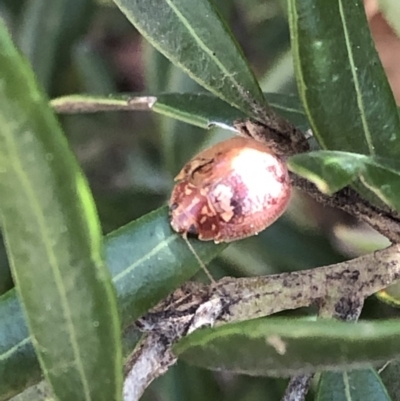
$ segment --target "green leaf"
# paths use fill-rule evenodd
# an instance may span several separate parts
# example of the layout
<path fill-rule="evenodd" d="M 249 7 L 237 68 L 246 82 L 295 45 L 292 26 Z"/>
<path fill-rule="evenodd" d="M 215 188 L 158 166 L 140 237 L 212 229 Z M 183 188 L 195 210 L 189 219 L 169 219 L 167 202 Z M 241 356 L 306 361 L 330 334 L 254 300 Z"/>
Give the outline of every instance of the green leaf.
<path fill-rule="evenodd" d="M 161 128 L 162 154 L 165 168 L 173 177 L 179 172 L 184 164 L 197 153 L 201 145 L 205 140 L 208 133 L 203 131 L 200 127 L 186 124 L 176 120 L 164 116 L 161 120 L 160 127 Z M 168 93 L 200 92 L 202 88 L 186 74 L 180 69 L 170 63 L 168 84 L 164 91 Z"/>
<path fill-rule="evenodd" d="M 2 236 L 0 234 L 0 295 L 1 295 L 6 292 L 13 287 L 13 282 L 12 280 L 10 268 Z"/>
<path fill-rule="evenodd" d="M 393 284 L 383 289 L 374 295 L 379 299 L 379 300 L 388 304 L 394 307 L 400 308 L 400 282 L 398 281 Z"/>
<path fill-rule="evenodd" d="M 288 165 L 291 170 L 313 182 L 321 192 L 328 194 L 332 194 L 346 186 L 352 182 L 363 172 L 365 164 L 369 159 L 367 156 L 352 153 L 333 151 L 317 151 L 304 154 L 299 154 L 294 156 L 289 159 Z"/>
<path fill-rule="evenodd" d="M 387 390 L 393 401 L 397 401 L 400 400 L 400 383 L 399 379 L 400 375 L 400 361 L 396 360 L 391 361 L 382 368 L 380 372 L 380 376 Z"/>
<path fill-rule="evenodd" d="M 316 401 L 391 401 L 391 400 L 385 388 L 376 371 L 371 368 L 370 369 L 339 372 L 328 372 L 322 373 L 319 383 Z"/>
<path fill-rule="evenodd" d="M 19 14 L 20 10 L 23 5 L 24 4 L 20 2 L 16 2 L 13 0 L 3 0 L 1 4 L 1 7 L 4 7 L 6 11 L 8 11 L 14 15 L 12 16 L 16 16 Z"/>
<path fill-rule="evenodd" d="M 170 73 L 170 69 L 173 64 L 151 45 L 147 41 L 142 44 L 143 48 L 143 62 L 144 66 L 143 70 L 146 86 L 146 91 L 156 93 L 163 92 L 167 87 L 168 82 Z"/>
<path fill-rule="evenodd" d="M 290 47 L 284 49 L 280 55 L 274 60 L 268 68 L 264 76 L 260 80 L 260 85 L 263 91 L 264 92 L 268 92 L 289 93 L 294 92 L 295 79 L 292 50 L 291 51 Z"/>
<path fill-rule="evenodd" d="M 119 229 L 105 237 L 105 248 L 107 264 L 111 272 L 116 289 L 119 309 L 122 321 L 122 326 L 126 327 L 161 300 L 168 294 L 186 281 L 200 268 L 196 259 L 182 238 L 171 230 L 168 217 L 168 207 L 163 207 Z M 21 308 L 14 291 L 11 291 L 0 299 L 0 400 L 3 401 L 39 380 L 40 372 L 24 321 Z M 191 240 L 192 245 L 202 260 L 207 263 L 227 246 L 223 244 L 215 245 L 214 243 Z"/>
<path fill-rule="evenodd" d="M 228 250 L 233 246 L 239 246 L 242 248 L 246 248 L 247 252 L 261 259 L 278 269 L 274 273 L 311 268 L 343 261 L 343 256 L 337 252 L 327 238 L 324 238 L 319 232 L 314 229 L 305 230 L 289 219 L 283 216 L 276 222 L 266 230 L 260 233 L 255 239 L 249 240 L 245 243 L 246 240 L 232 244 Z M 300 213 L 294 209 L 293 213 Z"/>
<path fill-rule="evenodd" d="M 304 132 L 309 129 L 310 126 L 306 116 L 299 98 L 295 95 L 288 94 L 270 93 L 264 93 L 267 99 L 269 104 L 275 112 L 289 121 L 302 131 Z"/>
<path fill-rule="evenodd" d="M 16 294 L 15 290 L 11 290 L 0 298 L 0 401 L 7 400 L 24 389 L 40 380 L 42 375 L 36 354 L 33 348 L 21 306 Z"/>
<path fill-rule="evenodd" d="M 107 260 L 117 292 L 120 313 L 122 318 L 123 326 L 132 323 L 172 291 L 185 282 L 196 273 L 199 268 L 198 262 L 181 236 L 172 231 L 170 226 L 167 207 L 163 207 L 108 235 L 106 242 L 106 250 Z M 191 242 L 196 252 L 203 262 L 207 263 L 225 248 L 224 244 L 215 245 L 214 243 L 192 240 Z"/>
<path fill-rule="evenodd" d="M 399 321 L 389 322 L 380 321 L 376 323 L 362 322 L 356 324 L 336 321 L 317 321 L 313 322 L 297 319 L 268 318 L 246 321 L 197 331 L 181 340 L 173 349 L 176 355 L 191 364 L 215 370 L 225 370 L 233 372 L 259 376 L 288 376 L 321 370 L 358 368 L 400 356 L 400 346 L 398 339 L 400 332 L 400 325 Z"/>
<path fill-rule="evenodd" d="M 247 117 L 242 113 L 225 102 L 210 94 L 203 94 L 199 93 L 195 94 L 172 94 L 166 93 L 158 96 L 156 101 L 153 105 L 152 110 L 163 115 L 206 129 L 208 129 L 215 125 L 230 129 L 233 129 L 233 122 L 237 119 Z"/>
<path fill-rule="evenodd" d="M 366 155 L 397 158 L 400 153 L 400 122 L 395 102 L 370 34 L 361 0 L 348 1 L 344 0 L 305 0 L 301 1 L 289 0 L 289 14 L 292 44 L 297 80 L 300 96 L 314 134 L 323 149 L 355 152 Z"/>
<path fill-rule="evenodd" d="M 23 14 L 17 37 L 17 43 L 19 47 L 29 60 L 40 84 L 49 92 L 57 67 L 64 68 L 70 57 L 70 49 L 75 37 L 81 33 L 83 28 L 87 26 L 89 20 L 88 15 L 88 11 L 92 3 L 88 0 L 53 0 L 49 2 L 46 0 L 31 0 L 25 3 Z"/>
<path fill-rule="evenodd" d="M 217 125 L 226 128 L 232 128 L 234 120 L 246 118 L 246 116 L 234 109 L 224 102 L 213 96 L 208 94 L 187 94 L 164 94 L 157 96 L 157 100 L 152 107 L 154 111 L 207 129 L 214 125 Z M 276 112 L 289 120 L 302 129 L 309 127 L 305 117 L 299 101 L 296 97 L 288 95 L 272 94 L 265 94 L 270 105 Z"/>
<path fill-rule="evenodd" d="M 84 89 L 85 92 L 100 95 L 106 95 L 113 92 L 116 92 L 116 85 L 110 67 L 105 59 L 94 47 L 89 41 L 83 41 L 74 46 L 72 54 L 74 64 L 80 79 L 81 85 Z"/>
<path fill-rule="evenodd" d="M 161 2 L 157 0 L 114 0 L 120 9 L 148 41 L 176 65 L 180 67 L 201 85 L 231 105 L 237 107 L 245 113 L 254 116 L 263 115 L 267 106 L 260 88 L 233 36 L 210 0 L 167 0 Z"/>
<path fill-rule="evenodd" d="M 149 109 L 166 116 L 206 129 L 216 125 L 229 129 L 233 129 L 233 122 L 237 119 L 246 118 L 245 114 L 230 106 L 225 102 L 210 94 L 206 93 L 168 93 L 157 96 L 145 97 L 141 96 L 115 95 L 105 97 L 82 95 L 70 95 L 54 99 L 50 102 L 58 113 L 92 113 L 102 111 L 135 110 L 143 110 L 142 104 L 146 104 L 145 110 Z M 308 129 L 308 123 L 303 111 L 299 100 L 296 96 L 271 93 L 264 94 L 271 106 L 276 112 L 290 121 L 300 129 L 304 130 Z"/>
<path fill-rule="evenodd" d="M 400 163 L 396 160 L 379 157 L 371 157 L 359 154 L 335 151 L 317 151 L 296 155 L 291 157 L 288 164 L 290 169 L 300 175 L 315 183 L 321 192 L 331 194 L 341 189 L 359 178 L 362 184 L 369 190 L 390 207 L 395 210 L 400 211 Z"/>
<path fill-rule="evenodd" d="M 152 387 L 153 393 L 161 395 L 164 401 L 187 401 L 222 400 L 226 399 L 225 394 L 226 390 L 225 386 L 221 386 L 215 379 L 213 372 L 187 365 L 187 364 L 178 362 L 176 365 L 171 367 L 166 374 L 157 380 Z"/>
<path fill-rule="evenodd" d="M 55 60 L 54 55 L 56 51 L 62 17 L 63 6 L 66 0 L 56 0 L 49 3 L 44 0 L 35 0 L 27 2 L 22 16 L 22 19 L 18 34 L 17 42 L 20 49 L 29 60 L 39 82 L 47 91 L 50 87 L 51 80 L 54 70 L 54 66 Z"/>
<path fill-rule="evenodd" d="M 365 172 L 360 176 L 362 183 L 391 208 L 400 212 L 400 167 L 398 161 L 396 160 L 392 163 L 386 159 L 380 158 L 376 158 L 372 161 L 366 162 Z"/>
<path fill-rule="evenodd" d="M 50 389 L 48 385 L 44 380 L 36 385 L 32 386 L 28 388 L 24 391 L 16 396 L 15 396 L 9 401 L 57 401 L 52 394 Z"/>
<path fill-rule="evenodd" d="M 92 198 L 85 180 L 71 152 L 60 128 L 45 99 L 36 85 L 33 74 L 16 50 L 4 26 L 0 24 L 0 192 L 0 218 L 13 274 L 23 305 L 32 339 L 44 373 L 59 400 L 117 400 L 121 398 L 122 376 L 121 368 L 122 358 L 119 321 L 115 297 L 109 274 L 102 260 L 102 245 L 100 228 Z"/>

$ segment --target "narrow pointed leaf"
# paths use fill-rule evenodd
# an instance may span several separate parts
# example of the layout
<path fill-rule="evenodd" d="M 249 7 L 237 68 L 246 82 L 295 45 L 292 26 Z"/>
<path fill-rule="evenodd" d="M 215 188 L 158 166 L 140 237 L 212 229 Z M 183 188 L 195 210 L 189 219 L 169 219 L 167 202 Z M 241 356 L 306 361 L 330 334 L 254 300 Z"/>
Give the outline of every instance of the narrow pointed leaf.
<path fill-rule="evenodd" d="M 205 93 L 191 94 L 187 93 L 183 94 L 168 94 L 160 94 L 153 106 L 154 111 L 171 117 L 179 119 L 188 123 L 197 125 L 203 128 L 209 128 L 215 125 L 227 128 L 232 128 L 234 120 L 246 118 L 245 114 L 231 107 L 227 104 L 214 96 Z M 301 129 L 308 129 L 308 124 L 298 98 L 288 95 L 270 93 L 266 93 L 265 96 L 272 108 L 282 116 L 286 118 Z"/>
<path fill-rule="evenodd" d="M 0 401 L 7 400 L 27 387 L 39 381 L 42 375 L 38 360 L 33 347 L 21 306 L 14 289 L 0 297 Z"/>
<path fill-rule="evenodd" d="M 207 137 L 204 132 L 200 127 L 185 124 L 175 119 L 167 118 L 160 118 L 162 156 L 164 168 L 173 176 L 176 176 L 187 161 L 197 153 Z M 179 68 L 170 63 L 168 85 L 163 91 L 167 93 L 180 93 L 201 92 L 202 88 Z"/>
<path fill-rule="evenodd" d="M 391 361 L 382 368 L 380 372 L 380 376 L 387 390 L 393 401 L 400 400 L 400 383 L 399 379 L 400 375 L 400 361 L 398 360 Z"/>
<path fill-rule="evenodd" d="M 323 149 L 338 150 L 396 158 L 400 152 L 400 122 L 395 102 L 370 34 L 366 19 L 362 0 L 307 0 L 301 1 L 289 0 L 289 11 L 292 45 L 295 63 L 295 68 L 300 96 L 314 134 Z"/>
<path fill-rule="evenodd" d="M 231 105 L 238 108 L 247 114 L 256 116 L 260 114 L 267 106 L 260 88 L 233 36 L 210 0 L 167 0 L 163 1 L 153 0 L 114 0 L 116 4 L 147 40 L 176 65 L 180 67 L 201 85 Z"/>
<path fill-rule="evenodd" d="M 182 238 L 171 230 L 168 217 L 168 207 L 163 207 L 127 225 L 105 237 L 105 249 L 107 263 L 113 277 L 113 281 L 116 288 L 119 308 L 123 327 L 129 325 L 168 294 L 186 281 L 200 268 L 196 259 Z M 16 394 L 31 384 L 38 382 L 40 378 L 40 371 L 22 313 L 21 307 L 14 290 L 0 297 L 0 401 L 6 400 L 11 396 Z M 192 240 L 192 245 L 204 263 L 208 263 L 211 259 L 224 249 L 226 245 Z"/>
<path fill-rule="evenodd" d="M 87 184 L 45 99 L 36 85 L 33 74 L 13 45 L 4 25 L 0 24 L 0 188 L 0 218 L 13 273 L 26 316 L 33 343 L 43 371 L 59 400 L 120 400 L 122 381 L 120 328 L 115 297 L 109 274 L 102 260 L 101 234 L 95 209 Z"/>
<path fill-rule="evenodd" d="M 48 91 L 50 90 L 56 69 L 61 63 L 64 68 L 65 63 L 70 57 L 70 53 L 71 46 L 74 40 L 89 23 L 88 12 L 91 6 L 90 0 L 54 0 L 50 2 L 46 0 L 33 0 L 25 2 L 20 25 L 17 34 L 17 43 L 19 48 L 27 57 L 41 85 Z"/>
<path fill-rule="evenodd" d="M 167 88 L 167 84 L 170 78 L 170 70 L 173 64 L 166 58 L 149 43 L 143 43 L 143 60 L 145 79 L 145 87 L 147 91 L 152 92 L 163 92 Z"/>
<path fill-rule="evenodd" d="M 101 111 L 136 110 L 151 110 L 157 113 L 206 129 L 216 125 L 230 129 L 232 129 L 234 120 L 246 118 L 246 115 L 213 95 L 206 93 L 169 93 L 156 96 L 138 96 L 116 95 L 104 97 L 83 95 L 70 95 L 54 99 L 50 102 L 58 113 L 93 113 Z M 298 98 L 294 96 L 271 93 L 266 93 L 265 95 L 271 107 L 278 113 L 286 118 L 300 129 L 305 131 L 309 126 Z"/>
<path fill-rule="evenodd" d="M 339 372 L 328 372 L 322 373 L 319 383 L 316 399 L 316 401 L 391 401 L 385 387 L 375 370 L 371 368 L 370 369 Z"/>
<path fill-rule="evenodd" d="M 171 292 L 192 277 L 200 267 L 196 259 L 181 236 L 172 231 L 170 226 L 167 207 L 163 207 L 108 235 L 106 241 L 106 250 L 107 260 L 117 291 L 119 307 L 124 326 L 133 322 Z M 192 244 L 197 254 L 203 262 L 207 263 L 225 248 L 226 244 L 215 245 L 215 243 L 193 240 Z"/>
<path fill-rule="evenodd" d="M 296 319 L 284 319 L 274 318 L 253 320 L 199 330 L 181 340 L 174 348 L 174 353 L 180 358 L 192 364 L 210 369 L 260 376 L 288 376 L 323 370 L 358 368 L 400 356 L 400 346 L 398 339 L 400 332 L 400 323 L 396 321 L 372 323 L 362 322 L 356 324 L 333 321 L 319 321 L 313 322 Z"/>
<path fill-rule="evenodd" d="M 73 64 L 79 77 L 79 81 L 84 91 L 91 94 L 105 95 L 117 91 L 116 86 L 115 79 L 107 62 L 103 56 L 95 49 L 95 45 L 91 44 L 89 40 L 85 41 L 82 41 L 75 45 L 72 52 Z"/>
<path fill-rule="evenodd" d="M 351 153 L 328 151 L 317 151 L 305 154 L 296 155 L 289 160 L 289 166 L 291 170 L 315 183 L 321 192 L 329 194 L 336 192 L 349 184 L 355 180 L 363 169 L 364 163 L 368 158 L 365 156 Z"/>
<path fill-rule="evenodd" d="M 18 34 L 18 46 L 28 59 L 41 85 L 48 90 L 50 86 L 52 76 L 54 71 L 55 57 L 58 42 L 60 39 L 60 30 L 63 12 L 66 0 L 55 0 L 49 3 L 45 0 L 34 0 L 27 3 L 22 16 L 22 19 Z"/>
<path fill-rule="evenodd" d="M 359 154 L 353 153 L 334 151 L 316 151 L 305 154 L 296 155 L 290 158 L 289 163 L 290 169 L 302 176 L 315 183 L 322 193 L 331 194 L 359 179 L 363 185 L 391 208 L 400 212 L 400 163 L 396 160 L 379 157 L 371 157 Z"/>
<path fill-rule="evenodd" d="M 397 161 L 393 165 L 386 163 L 386 159 L 378 158 L 365 164 L 365 172 L 360 176 L 362 183 L 391 208 L 399 212 L 400 212 L 400 167 Z"/>

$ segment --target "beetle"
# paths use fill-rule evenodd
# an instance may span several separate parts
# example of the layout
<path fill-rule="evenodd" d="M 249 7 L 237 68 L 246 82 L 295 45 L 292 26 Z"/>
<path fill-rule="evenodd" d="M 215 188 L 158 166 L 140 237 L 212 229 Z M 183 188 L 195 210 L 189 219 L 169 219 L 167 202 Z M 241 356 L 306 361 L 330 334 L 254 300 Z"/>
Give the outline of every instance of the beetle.
<path fill-rule="evenodd" d="M 239 137 L 234 137 L 217 144 L 201 152 L 189 161 L 175 178 L 176 184 L 173 189 L 169 203 L 171 226 L 175 231 L 184 235 L 195 235 L 201 240 L 213 240 L 217 243 L 222 242 L 229 242 L 257 234 L 273 223 L 286 210 L 291 194 L 291 184 L 287 167 L 282 158 L 276 155 L 264 144 L 251 138 Z"/>

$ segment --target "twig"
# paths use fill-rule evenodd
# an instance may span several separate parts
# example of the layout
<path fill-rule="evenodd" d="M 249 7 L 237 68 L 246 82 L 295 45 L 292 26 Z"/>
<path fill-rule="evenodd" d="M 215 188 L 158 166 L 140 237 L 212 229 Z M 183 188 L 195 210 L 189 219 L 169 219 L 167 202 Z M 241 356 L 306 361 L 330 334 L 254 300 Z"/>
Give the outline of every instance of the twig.
<path fill-rule="evenodd" d="M 295 377 L 290 380 L 284 395 L 281 401 L 304 401 L 306 395 L 308 391 L 313 375 L 306 374 L 308 375 L 300 375 Z"/>
<path fill-rule="evenodd" d="M 319 313 L 319 318 L 335 318 L 346 321 L 357 321 L 361 313 L 364 301 L 364 297 L 357 293 L 352 293 L 346 298 L 342 297 L 338 299 L 330 298 L 327 300 L 321 300 L 320 304 Z M 309 389 L 314 373 L 295 376 L 291 378 L 287 387 L 282 401 L 304 401 Z"/>
<path fill-rule="evenodd" d="M 51 100 L 50 104 L 57 113 L 69 114 L 84 113 L 93 113 L 111 111 L 115 111 L 150 110 L 158 98 L 152 96 L 137 96 L 121 95 L 117 98 L 108 99 L 104 99 L 104 97 L 99 97 L 83 95 L 70 95 Z"/>
<path fill-rule="evenodd" d="M 305 179 L 291 173 L 292 182 L 293 186 L 307 193 L 318 202 L 326 206 L 331 207 L 338 208 L 350 214 L 359 220 L 368 224 L 377 231 L 389 239 L 393 243 L 400 243 L 400 218 L 394 213 L 379 208 L 371 204 L 365 200 L 355 191 L 349 187 L 343 189 L 330 196 L 322 194 L 315 185 Z"/>
<path fill-rule="evenodd" d="M 201 327 L 213 325 L 216 319 L 221 315 L 223 307 L 222 301 L 217 298 L 210 300 L 211 289 L 202 284 L 189 282 L 176 291 L 144 317 L 137 322 L 137 326 L 146 333 L 144 337 L 125 364 L 125 377 L 123 395 L 125 401 L 138 400 L 144 391 L 153 380 L 166 372 L 169 366 L 173 365 L 177 359 L 171 352 L 171 346 L 184 336 Z"/>
<path fill-rule="evenodd" d="M 345 320 L 356 320 L 366 297 L 384 288 L 400 277 L 399 245 L 393 245 L 387 249 L 346 262 L 316 269 L 257 278 L 223 279 L 211 288 L 195 284 L 190 284 L 190 292 L 184 286 L 137 323 L 146 334 L 144 339 L 130 357 L 126 365 L 126 377 L 124 385 L 124 401 L 136 401 L 151 382 L 166 371 L 177 360 L 171 351 L 171 346 L 188 333 L 205 325 L 216 325 L 269 315 L 284 310 L 293 309 L 319 303 L 321 317 L 338 317 Z M 376 207 L 365 200 L 355 191 L 347 187 L 331 196 L 321 194 L 313 184 L 304 179 L 292 174 L 293 185 L 324 205 L 341 209 L 360 220 L 367 223 L 395 244 L 400 244 L 400 218 L 396 213 Z M 308 151 L 309 147 L 305 136 L 290 123 L 268 110 L 258 110 L 258 122 L 250 120 L 236 121 L 234 125 L 241 135 L 248 136 L 265 143 L 278 155 L 283 157 Z M 150 110 L 157 98 L 151 97 L 122 98 L 114 104 L 98 102 L 82 97 L 54 100 L 52 104 L 56 111 L 66 113 L 117 110 Z M 283 401 L 302 401 L 308 390 L 312 375 L 303 375 L 292 378 Z"/>
<path fill-rule="evenodd" d="M 276 155 L 283 156 L 287 156 L 299 153 L 307 152 L 309 149 L 309 145 L 307 141 L 306 136 L 289 122 L 280 118 L 273 123 L 274 119 L 269 119 L 269 124 L 264 124 L 250 119 L 246 120 L 236 120 L 233 124 L 239 135 L 252 138 L 267 145 Z"/>
<path fill-rule="evenodd" d="M 126 364 L 125 401 L 136 401 L 146 387 L 176 361 L 175 356 L 170 351 L 173 344 L 193 330 L 206 325 L 221 325 L 227 322 L 236 322 L 269 315 L 284 310 L 295 309 L 317 303 L 322 310 L 334 310 L 334 316 L 351 315 L 351 311 L 360 310 L 363 299 L 384 288 L 400 277 L 400 244 L 374 253 L 341 263 L 314 269 L 254 278 L 225 278 L 210 287 L 197 283 L 188 283 L 159 305 L 138 322 L 139 327 L 147 333 L 144 340 L 131 356 Z"/>

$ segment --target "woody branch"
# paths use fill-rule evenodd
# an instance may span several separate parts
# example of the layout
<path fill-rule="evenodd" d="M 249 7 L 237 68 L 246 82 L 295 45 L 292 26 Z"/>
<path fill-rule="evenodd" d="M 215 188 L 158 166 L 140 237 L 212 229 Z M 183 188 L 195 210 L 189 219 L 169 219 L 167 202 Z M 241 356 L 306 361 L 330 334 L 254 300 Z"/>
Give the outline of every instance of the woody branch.
<path fill-rule="evenodd" d="M 285 310 L 295 309 L 317 303 L 322 309 L 322 314 L 332 316 L 344 313 L 341 318 L 353 311 L 343 311 L 346 300 L 351 300 L 352 305 L 362 305 L 365 298 L 384 288 L 395 280 L 400 278 L 400 261 L 398 257 L 400 245 L 393 245 L 386 249 L 348 261 L 314 269 L 254 278 L 224 278 L 215 285 L 209 287 L 199 283 L 189 283 L 178 290 L 139 321 L 139 325 L 146 334 L 139 347 L 133 352 L 126 365 L 126 376 L 124 390 L 124 401 L 136 401 L 151 382 L 176 362 L 176 358 L 171 351 L 171 347 L 184 336 L 196 329 L 206 325 L 219 325 L 266 316 Z"/>

